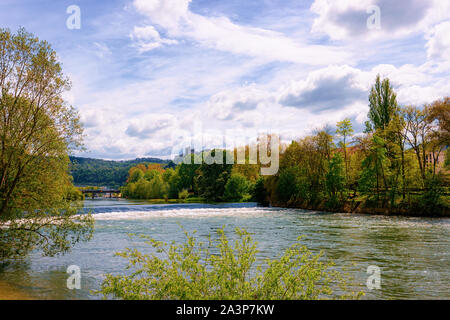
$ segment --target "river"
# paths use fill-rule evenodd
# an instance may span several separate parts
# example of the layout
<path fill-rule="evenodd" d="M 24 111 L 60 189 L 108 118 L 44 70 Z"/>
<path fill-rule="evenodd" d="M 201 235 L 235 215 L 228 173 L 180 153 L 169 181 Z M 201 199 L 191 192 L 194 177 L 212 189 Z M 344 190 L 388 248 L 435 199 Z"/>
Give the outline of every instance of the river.
<path fill-rule="evenodd" d="M 251 204 L 228 204 L 216 205 L 192 204 L 149 205 L 143 202 L 120 199 L 85 200 L 85 208 L 92 211 L 96 220 L 94 237 L 91 241 L 77 244 L 69 254 L 57 257 L 42 257 L 37 251 L 24 261 L 17 263 L 0 264 L 0 282 L 10 285 L 27 296 L 40 299 L 99 299 L 91 290 L 98 289 L 106 273 L 122 273 L 127 262 L 123 259 L 113 255 L 117 252 L 131 246 L 148 253 L 149 248 L 140 241 L 129 237 L 130 233 L 149 235 L 159 240 L 170 241 L 180 241 L 184 238 L 180 225 L 189 232 L 197 230 L 197 235 L 205 240 L 208 235 L 225 225 L 228 232 L 237 227 L 243 228 L 250 232 L 258 243 L 259 258 L 274 258 L 295 242 L 298 236 L 304 236 L 303 241 L 309 249 L 316 253 L 323 249 L 326 258 L 333 260 L 339 270 L 345 270 L 353 279 L 353 289 L 366 291 L 365 299 L 450 299 L 450 219 L 393 217 L 349 214 L 335 214 L 294 209 L 264 208 Z M 69 275 L 65 272 L 70 264 L 80 266 L 82 278 L 80 290 L 69 290 L 65 284 Z M 381 288 L 369 290 L 366 286 L 367 268 L 373 264 L 381 269 Z"/>

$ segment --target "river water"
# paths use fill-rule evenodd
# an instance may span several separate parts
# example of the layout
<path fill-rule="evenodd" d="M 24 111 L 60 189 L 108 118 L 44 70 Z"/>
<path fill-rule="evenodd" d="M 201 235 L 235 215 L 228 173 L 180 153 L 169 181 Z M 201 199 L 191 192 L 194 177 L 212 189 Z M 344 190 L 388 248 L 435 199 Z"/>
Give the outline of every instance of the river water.
<path fill-rule="evenodd" d="M 337 269 L 346 271 L 352 278 L 352 289 L 365 291 L 365 299 L 450 299 L 450 219 L 392 217 L 348 214 L 335 214 L 294 209 L 264 208 L 251 204 L 228 204 L 216 205 L 192 204 L 149 205 L 142 202 L 119 199 L 85 200 L 86 210 L 92 211 L 96 220 L 94 238 L 89 242 L 77 244 L 70 253 L 59 257 L 43 257 L 37 252 L 20 263 L 0 264 L 0 282 L 9 284 L 31 297 L 41 299 L 99 299 L 91 290 L 98 289 L 106 273 L 123 273 L 127 261 L 113 254 L 128 247 L 135 247 L 144 252 L 149 252 L 149 248 L 139 240 L 129 238 L 130 233 L 145 234 L 166 242 L 185 240 L 180 225 L 188 232 L 197 231 L 197 235 L 205 240 L 208 234 L 214 235 L 217 229 L 226 226 L 227 234 L 232 235 L 231 231 L 238 227 L 246 229 L 258 243 L 259 258 L 275 258 L 296 241 L 297 237 L 304 236 L 303 243 L 316 254 L 322 249 L 326 258 L 334 260 Z M 80 290 L 68 290 L 66 283 L 69 276 L 66 272 L 69 265 L 80 266 L 82 279 Z M 368 276 L 367 269 L 371 264 L 381 269 L 381 288 L 369 290 L 366 285 Z"/>

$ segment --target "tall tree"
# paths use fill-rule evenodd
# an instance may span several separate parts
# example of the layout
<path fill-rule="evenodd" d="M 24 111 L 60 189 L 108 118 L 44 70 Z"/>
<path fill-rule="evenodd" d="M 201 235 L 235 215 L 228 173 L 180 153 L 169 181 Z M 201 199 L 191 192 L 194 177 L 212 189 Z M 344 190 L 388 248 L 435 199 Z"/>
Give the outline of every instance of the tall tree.
<path fill-rule="evenodd" d="M 427 123 L 427 119 L 426 110 L 422 110 L 414 106 L 408 106 L 403 109 L 403 116 L 405 120 L 406 124 L 406 132 L 405 137 L 408 144 L 413 149 L 416 156 L 419 165 L 422 181 L 422 185 L 425 186 L 426 174 L 427 158 L 427 152 L 429 140 L 430 127 Z"/>
<path fill-rule="evenodd" d="M 390 162 L 386 155 L 387 151 L 385 147 L 386 143 L 382 138 L 376 135 L 373 135 L 371 140 L 370 147 L 366 152 L 366 157 L 363 161 L 362 165 L 363 169 L 361 173 L 361 176 L 358 182 L 359 189 L 362 193 L 370 196 L 374 195 L 373 188 L 376 190 L 376 199 L 379 200 L 381 188 L 385 189 L 389 187 L 388 181 Z M 385 199 L 386 193 L 383 193 Z"/>
<path fill-rule="evenodd" d="M 436 101 L 429 105 L 425 105 L 426 119 L 427 124 L 430 128 L 429 139 L 430 141 L 429 146 L 430 146 L 429 150 L 433 165 L 432 168 L 433 174 L 436 176 L 439 159 L 445 148 L 450 145 L 450 97 L 445 97 L 444 99 Z"/>
<path fill-rule="evenodd" d="M 403 109 L 399 107 L 399 112 L 395 114 L 393 118 L 385 130 L 385 134 L 396 147 L 394 150 L 394 154 L 400 154 L 400 159 L 401 160 L 397 161 L 397 156 L 392 157 L 392 162 L 394 166 L 398 162 L 400 163 L 397 172 L 401 173 L 402 181 L 402 198 L 405 199 L 406 193 L 406 180 L 405 159 L 406 133 L 407 135 L 406 124 L 405 119 L 402 117 Z M 395 178 L 395 182 L 394 185 L 398 186 L 398 173 Z"/>
<path fill-rule="evenodd" d="M 377 75 L 375 83 L 372 87 L 370 92 L 369 99 L 369 106 L 370 108 L 368 116 L 371 123 L 370 127 L 376 130 L 384 130 L 390 121 L 397 110 L 397 102 L 396 95 L 392 87 L 388 78 L 381 80 L 380 75 Z"/>
<path fill-rule="evenodd" d="M 446 97 L 440 100 L 437 100 L 429 105 L 425 106 L 428 110 L 428 121 L 431 123 L 436 123 L 433 129 L 435 138 L 439 139 L 441 144 L 446 145 L 450 145 L 450 97 Z"/>
<path fill-rule="evenodd" d="M 185 189 L 189 191 L 196 191 L 195 189 L 195 185 L 194 181 L 196 174 L 197 170 L 200 168 L 200 164 L 187 164 L 183 163 L 179 165 L 178 173 L 179 175 L 179 191 L 183 189 Z"/>
<path fill-rule="evenodd" d="M 39 40 L 22 28 L 15 35 L 6 29 L 0 29 L 0 169 L 0 259 L 21 256 L 36 248 L 42 248 L 45 254 L 52 255 L 67 251 L 76 241 L 89 239 L 92 233 L 92 220 L 90 216 L 75 216 L 76 210 L 65 201 L 67 188 L 72 185 L 68 172 L 69 159 L 67 154 L 82 145 L 82 130 L 77 112 L 63 101 L 62 93 L 69 88 L 70 82 L 63 74 L 55 53 L 47 42 Z"/>
<path fill-rule="evenodd" d="M 212 157 L 216 157 L 216 152 L 222 154 L 223 158 L 222 163 L 213 163 L 211 164 L 203 163 L 197 171 L 196 182 L 200 196 L 204 197 L 208 201 L 220 201 L 224 200 L 225 187 L 231 175 L 232 165 L 225 163 L 225 151 L 219 150 L 212 150 L 210 153 Z M 206 152 L 204 152 L 205 157 Z"/>
<path fill-rule="evenodd" d="M 348 139 L 353 133 L 354 132 L 351 121 L 349 118 L 347 118 L 337 123 L 337 128 L 336 133 L 343 138 L 341 142 L 339 142 L 340 147 L 342 148 L 344 153 L 344 157 L 345 169 L 346 179 L 348 179 L 348 164 L 347 153 Z"/>
<path fill-rule="evenodd" d="M 329 163 L 328 171 L 326 177 L 326 185 L 328 192 L 332 198 L 336 198 L 337 194 L 343 192 L 345 184 L 344 167 L 344 162 L 340 153 L 335 153 L 335 154 Z"/>

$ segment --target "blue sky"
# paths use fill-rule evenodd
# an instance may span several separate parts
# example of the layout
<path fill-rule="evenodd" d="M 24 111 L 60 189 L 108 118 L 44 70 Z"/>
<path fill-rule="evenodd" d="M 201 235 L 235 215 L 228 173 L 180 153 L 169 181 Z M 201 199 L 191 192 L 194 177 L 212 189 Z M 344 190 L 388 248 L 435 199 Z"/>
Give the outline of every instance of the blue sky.
<path fill-rule="evenodd" d="M 368 110 L 367 99 L 368 91 L 377 73 L 390 78 L 397 92 L 399 103 L 421 105 L 450 94 L 450 2 L 444 1 L 336 0 L 293 1 L 281 0 L 123 0 L 94 1 L 58 0 L 3 0 L 0 4 L 0 26 L 16 30 L 20 25 L 52 44 L 73 84 L 70 92 L 65 93 L 66 100 L 78 109 L 85 127 L 87 152 L 78 155 L 111 159 L 126 159 L 145 156 L 167 157 L 174 146 L 190 134 L 199 140 L 198 132 L 201 127 L 204 147 L 214 147 L 224 142 L 222 136 L 253 136 L 260 132 L 278 133 L 285 142 L 303 136 L 322 126 L 334 124 L 346 117 L 351 118 L 357 131 L 361 130 Z M 71 30 L 66 27 L 67 7 L 77 5 L 81 12 L 81 29 Z M 379 10 L 379 29 L 369 28 L 366 21 L 376 12 L 367 9 L 375 4 Z"/>

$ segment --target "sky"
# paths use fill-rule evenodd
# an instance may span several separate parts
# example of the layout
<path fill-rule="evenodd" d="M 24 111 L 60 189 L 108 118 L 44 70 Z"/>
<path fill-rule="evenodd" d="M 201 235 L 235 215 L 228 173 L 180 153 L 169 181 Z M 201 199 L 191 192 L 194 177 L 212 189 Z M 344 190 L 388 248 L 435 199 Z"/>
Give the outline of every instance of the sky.
<path fill-rule="evenodd" d="M 50 43 L 57 53 L 65 74 L 72 80 L 72 89 L 63 94 L 67 102 L 77 108 L 85 129 L 85 151 L 75 153 L 79 156 L 117 160 L 144 157 L 168 158 L 191 139 L 204 148 L 221 147 L 225 137 L 236 144 L 245 143 L 262 133 L 276 133 L 286 142 L 305 136 L 325 126 L 334 127 L 337 122 L 347 117 L 351 119 L 357 133 L 362 131 L 368 110 L 368 94 L 377 74 L 390 79 L 401 105 L 423 105 L 450 94 L 450 0 L 317 0 L 311 1 L 285 0 L 0 0 L 0 27 L 15 31 L 21 26 Z M 79 8 L 79 12 L 67 9 L 74 5 Z"/>

